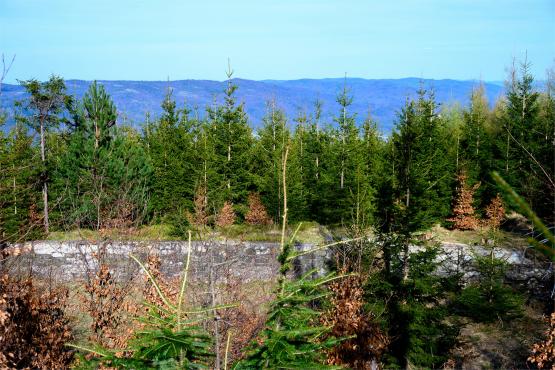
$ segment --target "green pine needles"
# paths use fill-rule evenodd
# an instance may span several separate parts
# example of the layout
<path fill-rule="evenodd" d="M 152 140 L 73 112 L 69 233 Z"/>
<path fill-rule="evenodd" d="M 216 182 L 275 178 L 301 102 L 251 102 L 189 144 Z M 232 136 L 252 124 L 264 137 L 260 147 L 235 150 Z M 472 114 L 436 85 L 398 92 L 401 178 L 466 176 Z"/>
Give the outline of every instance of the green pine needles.
<path fill-rule="evenodd" d="M 329 369 L 337 367 L 325 365 L 325 351 L 341 340 L 325 336 L 331 329 L 319 324 L 320 313 L 314 307 L 327 295 L 322 286 L 337 278 L 333 273 L 316 279 L 311 279 L 315 271 L 310 271 L 297 280 L 289 280 L 286 275 L 292 268 L 291 262 L 296 256 L 293 250 L 293 238 L 288 243 L 284 245 L 278 259 L 281 265 L 280 274 L 276 296 L 270 307 L 265 327 L 256 341 L 251 344 L 247 357 L 236 365 L 234 369 Z"/>

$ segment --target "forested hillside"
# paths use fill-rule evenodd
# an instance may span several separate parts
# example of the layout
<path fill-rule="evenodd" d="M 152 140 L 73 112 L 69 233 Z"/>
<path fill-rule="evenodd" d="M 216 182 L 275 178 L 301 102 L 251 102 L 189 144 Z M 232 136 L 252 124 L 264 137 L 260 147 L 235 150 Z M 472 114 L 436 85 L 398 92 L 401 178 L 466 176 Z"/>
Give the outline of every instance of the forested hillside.
<path fill-rule="evenodd" d="M 491 102 L 485 86 L 478 84 L 467 97 L 469 104 L 440 105 L 434 88 L 423 81 L 401 104 L 388 135 L 371 112 L 361 117 L 354 108 L 358 98 L 349 80 L 343 81 L 331 119 L 324 114 L 321 100 L 292 114 L 281 109 L 278 100 L 267 100 L 261 126 L 253 128 L 245 105 L 238 100 L 238 87 L 229 70 L 221 101 L 215 101 L 202 113 L 182 101 L 167 87 L 160 114 L 147 115 L 138 128 L 122 121 L 115 103 L 102 83 L 92 82 L 82 97 L 71 96 L 62 77 L 20 82 L 25 92 L 15 103 L 15 125 L 0 134 L 0 367 L 81 368 L 225 368 L 233 363 L 233 369 L 392 368 L 455 368 L 478 364 L 505 367 L 552 364 L 553 321 L 544 340 L 540 314 L 554 311 L 550 282 L 555 240 L 546 226 L 555 223 L 555 80 L 551 72 L 545 85 L 538 88 L 526 62 L 510 74 L 506 94 Z M 78 243 L 85 279 L 58 286 L 51 269 L 47 279 L 37 278 L 25 241 L 68 236 L 76 230 L 81 240 L 86 230 L 93 236 Z M 277 268 L 272 279 L 241 280 L 228 255 L 218 254 L 218 237 L 241 239 L 231 247 L 238 249 L 249 230 L 261 240 L 278 235 Z M 109 256 L 112 241 L 148 228 L 163 227 L 186 248 L 186 261 L 170 261 L 184 270 L 179 278 L 165 276 L 160 270 L 172 253 L 130 247 L 128 262 L 137 263 L 136 269 L 118 266 Z M 533 273 L 513 287 L 506 277 L 511 265 L 498 250 L 523 247 L 522 260 L 533 261 Z M 432 228 L 457 232 L 473 241 L 456 244 L 461 252 L 475 244 L 476 250 L 454 258 L 442 243 L 430 236 Z M 304 251 L 295 249 L 304 224 L 328 232 L 331 244 Z M 298 276 L 298 257 L 329 247 L 329 267 Z M 209 259 L 205 279 L 186 280 L 191 268 L 191 239 L 197 239 Z M 512 229 L 534 237 L 530 240 L 502 229 L 508 215 L 519 224 Z M 473 266 L 471 275 L 458 268 L 464 264 Z M 121 270 L 132 271 L 132 277 L 123 280 Z M 238 226 L 247 232 L 232 234 Z"/>
<path fill-rule="evenodd" d="M 357 114 L 357 123 L 361 124 L 368 111 L 379 121 L 381 130 L 385 133 L 390 132 L 396 119 L 396 112 L 401 108 L 406 96 L 414 96 L 421 82 L 435 91 L 438 102 L 448 105 L 457 101 L 464 105 L 468 104 L 470 93 L 480 82 L 476 81 L 439 80 L 413 78 L 372 80 L 357 78 L 340 78 L 289 80 L 269 80 L 257 81 L 234 78 L 233 83 L 239 87 L 236 95 L 237 101 L 244 103 L 250 126 L 259 129 L 266 111 L 266 103 L 272 99 L 291 118 L 300 111 L 311 112 L 315 99 L 322 101 L 322 118 L 330 122 L 336 113 L 336 96 L 346 82 L 355 98 L 350 110 Z M 198 110 L 198 115 L 202 117 L 206 115 L 205 108 L 213 104 L 215 99 L 219 104 L 223 102 L 226 82 L 202 80 L 179 80 L 177 81 L 99 81 L 110 95 L 118 110 L 119 121 L 129 123 L 137 129 L 148 111 L 153 116 L 158 116 L 163 112 L 160 104 L 168 88 L 173 89 L 173 97 L 179 105 L 186 104 L 193 110 Z M 4 84 L 1 106 L 9 113 L 8 122 L 10 127 L 14 122 L 12 109 L 14 101 L 25 98 L 25 90 L 21 85 Z M 92 82 L 79 80 L 66 80 L 67 92 L 80 100 Z M 504 88 L 503 83 L 484 82 L 485 90 L 489 101 L 493 104 L 503 93 Z"/>

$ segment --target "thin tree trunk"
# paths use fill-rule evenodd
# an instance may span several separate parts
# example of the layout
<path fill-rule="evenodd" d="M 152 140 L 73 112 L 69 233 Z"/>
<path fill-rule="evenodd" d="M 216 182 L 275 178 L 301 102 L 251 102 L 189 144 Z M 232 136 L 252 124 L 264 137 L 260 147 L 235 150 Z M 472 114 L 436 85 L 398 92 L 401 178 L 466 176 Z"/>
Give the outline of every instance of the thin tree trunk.
<path fill-rule="evenodd" d="M 46 177 L 46 172 L 45 165 L 46 167 L 45 146 L 45 135 L 44 122 L 40 122 L 40 136 L 41 154 L 41 158 L 43 165 L 43 172 L 42 170 L 43 178 L 43 187 L 42 191 L 43 195 L 43 207 L 44 223 L 45 233 L 48 234 L 49 232 L 49 221 L 48 198 L 48 189 Z"/>
<path fill-rule="evenodd" d="M 17 215 L 17 195 L 16 188 L 15 169 L 15 164 L 12 164 L 13 174 L 13 188 L 14 206 L 14 215 Z"/>
<path fill-rule="evenodd" d="M 283 182 L 283 219 L 282 230 L 281 241 L 280 246 L 281 244 L 281 250 L 283 250 L 285 243 L 285 233 L 287 221 L 287 214 L 288 210 L 287 205 L 287 193 L 286 180 L 287 162 L 289 150 L 289 144 L 287 144 L 284 155 L 283 160 L 283 168 L 282 172 Z"/>
<path fill-rule="evenodd" d="M 409 248 L 410 238 L 406 237 L 403 241 L 403 267 L 402 271 L 403 275 L 403 282 L 404 282 L 408 279 L 409 271 Z M 408 209 L 410 205 L 410 189 L 407 185 L 406 196 L 406 207 L 408 211 Z"/>
<path fill-rule="evenodd" d="M 460 133 L 457 132 L 457 140 L 456 157 L 456 168 L 458 171 L 459 165 L 459 155 L 460 137 Z"/>
<path fill-rule="evenodd" d="M 344 187 L 344 170 L 343 168 L 344 164 L 344 160 L 342 160 L 342 168 L 340 178 L 340 188 L 343 189 Z"/>
<path fill-rule="evenodd" d="M 509 131 L 507 134 L 506 152 L 506 173 L 510 172 L 509 171 L 509 137 L 510 139 Z M 506 130 L 508 131 L 508 129 Z"/>
<path fill-rule="evenodd" d="M 97 150 L 99 146 L 99 142 L 100 134 L 99 126 L 96 120 L 95 119 L 94 125 L 95 123 L 95 150 Z"/>

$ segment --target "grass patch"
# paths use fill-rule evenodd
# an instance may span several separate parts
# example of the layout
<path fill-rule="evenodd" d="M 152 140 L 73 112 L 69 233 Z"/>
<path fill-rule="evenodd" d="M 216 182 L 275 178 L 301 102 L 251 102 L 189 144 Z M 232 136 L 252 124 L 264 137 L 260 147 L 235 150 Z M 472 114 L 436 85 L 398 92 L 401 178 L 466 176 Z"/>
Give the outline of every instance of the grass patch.
<path fill-rule="evenodd" d="M 460 243 L 470 245 L 484 245 L 484 240 L 488 238 L 488 234 L 486 230 L 467 230 L 463 231 L 459 230 L 450 230 L 437 225 L 430 229 L 435 239 L 442 242 L 455 243 Z M 529 246 L 526 238 L 519 234 L 500 230 L 498 234 L 496 246 L 509 249 L 519 248 Z"/>
<path fill-rule="evenodd" d="M 78 240 L 98 240 L 105 239 L 122 240 L 141 241 L 164 240 L 172 240 L 176 239 L 172 235 L 173 228 L 169 225 L 166 224 L 145 225 L 137 229 L 127 230 L 119 230 L 117 229 L 100 231 L 87 229 L 78 229 L 67 231 L 58 231 L 52 232 L 48 235 L 47 240 L 63 241 Z"/>
<path fill-rule="evenodd" d="M 174 228 L 168 224 L 155 224 L 139 227 L 141 228 L 130 230 L 107 230 L 99 231 L 87 229 L 78 229 L 66 231 L 59 231 L 51 232 L 46 240 L 64 241 L 79 240 L 100 240 L 104 239 L 138 241 L 161 241 L 187 239 L 184 237 L 176 237 L 174 233 Z M 234 240 L 252 242 L 272 242 L 276 243 L 280 242 L 281 236 L 281 229 L 279 225 L 259 225 L 238 224 L 225 228 L 219 228 L 197 231 L 193 230 L 193 235 L 200 239 L 202 235 L 208 235 L 216 240 Z M 303 222 L 296 237 L 299 242 L 306 243 L 320 244 L 324 242 L 324 238 L 319 224 L 315 222 Z M 294 229 L 299 224 L 292 224 L 290 229 Z"/>

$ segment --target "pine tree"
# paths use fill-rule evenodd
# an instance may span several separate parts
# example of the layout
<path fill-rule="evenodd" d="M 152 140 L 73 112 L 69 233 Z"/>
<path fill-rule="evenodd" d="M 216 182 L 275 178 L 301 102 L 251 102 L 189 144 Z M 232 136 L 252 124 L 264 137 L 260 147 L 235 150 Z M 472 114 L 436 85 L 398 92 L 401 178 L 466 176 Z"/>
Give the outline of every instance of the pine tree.
<path fill-rule="evenodd" d="M 440 368 L 447 359 L 459 330 L 456 326 L 448 324 L 445 320 L 448 314 L 447 308 L 444 303 L 447 297 L 448 287 L 453 284 L 448 278 L 444 278 L 434 273 L 438 267 L 437 256 L 440 248 L 436 245 L 422 246 L 421 250 L 410 254 L 408 263 L 411 267 L 405 278 L 406 255 L 404 250 L 407 241 L 405 236 L 394 233 L 379 233 L 377 241 L 384 253 L 385 268 L 372 272 L 367 283 L 366 295 L 371 312 L 381 312 L 382 324 L 391 340 L 387 353 L 381 358 L 385 368 Z"/>
<path fill-rule="evenodd" d="M 116 128 L 117 111 L 114 104 L 102 85 L 93 82 L 84 96 L 82 103 L 74 105 L 71 110 L 73 118 L 71 123 L 72 127 L 68 137 L 67 150 L 62 157 L 55 174 L 55 188 L 61 201 L 60 212 L 66 225 L 99 229 L 105 227 L 128 227 L 143 217 L 146 211 L 147 190 L 147 181 L 151 172 L 151 167 L 140 144 L 138 135 L 131 129 Z"/>
<path fill-rule="evenodd" d="M 533 172 L 537 182 L 534 188 L 533 203 L 538 214 L 549 222 L 555 221 L 555 217 L 552 211 L 555 206 L 555 178 L 555 169 L 551 164 L 555 163 L 555 88 L 555 70 L 552 69 L 548 71 L 546 87 L 544 93 L 539 96 L 539 105 L 538 122 L 532 133 L 534 145 L 532 154 L 537 162 L 533 168 Z"/>
<path fill-rule="evenodd" d="M 45 232 L 48 234 L 49 230 L 49 220 L 48 189 L 50 168 L 47 159 L 47 133 L 52 129 L 58 126 L 61 120 L 60 116 L 66 106 L 71 99 L 66 93 L 66 87 L 63 79 L 53 75 L 47 82 L 40 82 L 33 79 L 20 82 L 30 96 L 27 100 L 19 101 L 15 104 L 23 109 L 23 115 L 16 118 L 20 121 L 24 122 L 34 129 L 39 135 L 42 167 L 41 179 L 42 191 L 43 220 Z"/>
<path fill-rule="evenodd" d="M 0 236 L 0 242 L 7 241 L 21 241 L 41 237 L 40 225 L 36 224 L 32 214 L 35 210 L 40 201 L 40 166 L 37 165 L 39 153 L 33 145 L 33 138 L 29 136 L 26 127 L 20 123 L 16 123 L 15 127 L 6 135 L 0 132 L 0 168 L 2 172 L 0 183 L 0 228 L 3 232 Z"/>
<path fill-rule="evenodd" d="M 480 182 L 482 186 L 476 190 L 475 196 L 477 205 L 484 207 L 486 201 L 496 192 L 492 184 L 492 180 L 490 174 L 494 167 L 492 147 L 495 138 L 492 136 L 491 127 L 491 114 L 488 102 L 485 96 L 484 86 L 482 84 L 471 93 L 470 102 L 470 106 L 463 113 L 463 123 L 461 129 L 458 162 L 457 170 L 464 168 L 467 173 L 469 182 L 474 183 Z"/>
<path fill-rule="evenodd" d="M 417 102 L 408 101 L 400 114 L 396 129 L 392 136 L 392 158 L 394 169 L 394 185 L 398 232 L 410 233 L 427 228 L 449 214 L 452 189 L 452 175 L 454 171 L 454 163 L 446 155 L 448 142 L 443 131 L 442 121 L 436 111 L 436 104 L 432 93 L 426 96 L 426 90 L 420 89 Z"/>
<path fill-rule="evenodd" d="M 553 217 L 552 209 L 549 205 L 552 201 L 552 196 L 547 195 L 555 190 L 555 182 L 552 165 L 554 157 L 552 139 L 554 130 L 553 121 L 546 125 L 540 115 L 540 94 L 535 90 L 533 77 L 530 73 L 531 64 L 525 59 L 518 71 L 513 67 L 508 84 L 507 99 L 505 113 L 501 121 L 503 132 L 497 145 L 503 150 L 503 157 L 498 166 L 506 180 L 515 187 L 516 191 L 521 194 L 532 207 L 539 212 L 541 217 Z"/>
<path fill-rule="evenodd" d="M 327 147 L 327 143 L 329 142 L 327 133 L 323 128 L 321 124 L 322 104 L 318 99 L 314 105 L 314 111 L 310 118 L 309 124 L 304 136 L 304 153 L 305 151 L 303 169 L 305 174 L 304 178 L 304 189 L 306 193 L 307 205 L 307 212 L 310 218 L 319 221 L 325 220 L 323 214 L 328 212 L 322 206 L 322 199 L 325 194 L 325 190 L 327 177 L 323 175 L 323 171 L 329 164 L 330 152 Z"/>
<path fill-rule="evenodd" d="M 400 115 L 400 120 L 392 137 L 394 176 L 393 182 L 394 186 L 394 206 L 392 210 L 394 226 L 393 230 L 404 235 L 406 243 L 410 241 L 412 233 L 426 229 L 449 214 L 450 210 L 452 187 L 453 161 L 446 155 L 448 143 L 446 139 L 442 120 L 438 115 L 433 92 L 428 93 L 422 87 L 418 92 L 418 98 L 416 102 L 407 102 Z M 408 245 L 404 246 L 405 259 L 404 278 L 408 277 Z"/>
<path fill-rule="evenodd" d="M 369 177 L 370 184 L 374 189 L 378 185 L 379 179 L 383 174 L 383 170 L 384 166 L 383 159 L 384 143 L 379 132 L 377 123 L 373 118 L 369 111 L 368 114 L 363 123 L 362 128 L 362 156 L 365 167 L 364 171 Z"/>
<path fill-rule="evenodd" d="M 364 169 L 360 155 L 361 146 L 358 129 L 356 125 L 356 116 L 349 114 L 349 108 L 352 104 L 353 99 L 349 94 L 346 84 L 342 91 L 337 97 L 337 101 L 340 106 L 340 114 L 334 119 L 338 126 L 337 136 L 336 153 L 337 157 L 336 161 L 337 175 L 337 182 L 333 189 L 333 193 L 335 193 L 333 207 L 336 213 L 335 220 L 345 222 L 352 220 L 353 213 L 360 214 L 356 210 L 360 205 L 360 189 L 367 187 L 364 174 Z"/>
<path fill-rule="evenodd" d="M 194 151 L 195 141 L 196 120 L 190 118 L 190 112 L 186 106 L 182 109 L 178 109 L 175 101 L 172 96 L 172 89 L 168 88 L 162 104 L 162 114 L 158 121 L 153 124 L 149 125 L 149 134 L 146 139 L 149 155 L 152 160 L 154 171 L 152 182 L 152 197 L 151 202 L 152 210 L 158 220 L 163 216 L 171 223 L 179 223 L 186 212 L 192 210 L 192 201 L 198 180 L 199 169 L 195 167 L 200 152 Z"/>
<path fill-rule="evenodd" d="M 504 207 L 500 197 L 496 196 L 486 209 L 487 218 L 485 223 L 489 228 L 488 254 L 482 255 L 475 253 L 474 258 L 475 267 L 479 274 L 479 279 L 468 285 L 461 291 L 456 301 L 456 308 L 460 314 L 470 317 L 478 321 L 491 322 L 495 320 L 507 320 L 521 315 L 524 302 L 522 296 L 510 287 L 504 284 L 505 274 L 509 264 L 504 260 L 495 256 L 496 241 L 499 237 L 499 227 L 504 217 Z"/>
<path fill-rule="evenodd" d="M 191 177 L 196 185 L 196 187 L 206 187 L 206 205 L 208 213 L 215 214 L 221 205 L 220 200 L 219 187 L 221 179 L 217 172 L 214 140 L 212 136 L 213 132 L 209 121 L 205 119 L 200 119 L 196 109 L 193 119 L 192 142 L 191 157 L 192 172 Z"/>
<path fill-rule="evenodd" d="M 307 166 L 310 162 L 307 144 L 307 133 L 308 117 L 304 111 L 299 111 L 295 121 L 296 126 L 293 134 L 289 159 L 289 166 L 287 174 L 287 180 L 289 192 L 288 198 L 291 203 L 296 205 L 289 211 L 289 219 L 292 221 L 301 221 L 309 218 L 308 201 L 309 203 L 308 175 Z"/>
<path fill-rule="evenodd" d="M 219 179 L 215 192 L 219 197 L 219 202 L 229 201 L 239 204 L 244 204 L 253 185 L 253 179 L 250 173 L 250 168 L 252 160 L 251 151 L 253 141 L 251 129 L 248 124 L 243 104 L 236 104 L 235 92 L 237 88 L 232 79 L 233 72 L 229 66 L 227 73 L 228 80 L 223 105 L 208 109 L 208 114 L 210 122 L 214 144 L 214 166 Z"/>
<path fill-rule="evenodd" d="M 285 144 L 289 141 L 290 133 L 286 125 L 286 118 L 282 110 L 278 109 L 273 101 L 268 103 L 267 108 L 267 112 L 262 121 L 263 125 L 258 132 L 258 139 L 254 147 L 254 154 L 258 159 L 257 163 L 259 167 L 252 172 L 256 174 L 255 181 L 256 185 L 260 190 L 263 202 L 268 207 L 268 211 L 274 220 L 280 220 L 283 205 L 282 182 L 282 164 Z"/>

